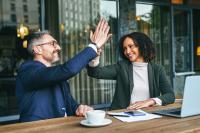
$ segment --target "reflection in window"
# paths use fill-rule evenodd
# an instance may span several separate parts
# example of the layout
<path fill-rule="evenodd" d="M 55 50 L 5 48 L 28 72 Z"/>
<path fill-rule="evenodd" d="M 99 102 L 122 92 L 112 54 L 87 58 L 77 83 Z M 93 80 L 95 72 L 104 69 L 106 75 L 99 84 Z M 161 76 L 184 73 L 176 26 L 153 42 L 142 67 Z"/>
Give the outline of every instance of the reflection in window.
<path fill-rule="evenodd" d="M 16 9 L 15 4 L 13 3 L 11 3 L 11 11 L 15 11 Z"/>
<path fill-rule="evenodd" d="M 156 57 L 155 61 L 160 64 L 162 64 L 165 68 L 167 75 L 170 76 L 171 61 L 170 52 L 171 52 L 169 36 L 170 34 L 169 26 L 170 27 L 169 19 L 170 13 L 169 7 L 165 6 L 159 6 L 146 4 L 142 4 L 138 3 L 137 5 L 136 3 L 136 14 L 137 30 L 145 33 L 150 36 L 154 43 L 156 48 Z"/>
<path fill-rule="evenodd" d="M 200 72 L 200 28 L 199 21 L 200 15 L 200 11 L 199 9 L 195 9 L 194 11 L 193 9 L 193 32 L 194 32 L 193 36 L 193 40 L 194 48 L 193 47 L 194 51 L 194 70 Z"/>
<path fill-rule="evenodd" d="M 24 15 L 24 21 L 25 23 L 29 23 L 29 19 L 28 15 Z"/>
<path fill-rule="evenodd" d="M 104 16 L 108 20 L 111 27 L 112 37 L 111 41 L 108 42 L 104 49 L 103 55 L 101 57 L 101 61 L 102 65 L 106 65 L 114 63 L 116 60 L 116 40 L 117 28 L 116 3 L 115 1 L 93 0 L 78 0 L 79 4 L 73 1 L 69 0 L 59 0 L 59 5 L 61 10 L 60 15 L 60 23 L 65 24 L 65 32 L 61 32 L 62 52 L 62 56 L 63 62 L 71 58 L 85 47 L 90 43 L 89 34 L 90 30 L 94 30 L 95 27 L 100 18 L 100 15 Z M 75 77 L 70 80 L 71 91 L 74 96 L 79 102 L 92 105 L 96 104 L 100 104 L 109 103 L 112 101 L 115 85 L 113 81 L 105 80 L 99 80 L 88 77 L 86 69 L 79 74 Z M 78 17 L 80 19 L 69 19 L 63 15 L 67 12 L 72 15 L 69 16 L 74 16 L 76 13 L 75 9 L 69 8 L 74 6 L 78 4 L 79 5 L 78 10 L 79 10 Z M 71 28 L 68 28 L 67 25 L 71 23 Z M 67 2 L 71 4 L 62 4 Z M 93 7 L 95 4 L 95 8 Z"/>
<path fill-rule="evenodd" d="M 27 5 L 23 5 L 23 10 L 25 13 L 29 10 L 28 9 Z"/>
<path fill-rule="evenodd" d="M 15 24 L 16 20 L 16 14 L 11 14 L 11 22 L 14 22 Z"/>
<path fill-rule="evenodd" d="M 23 2 L 25 2 L 29 5 L 31 5 L 31 13 L 29 13 L 28 7 L 24 5 L 20 2 L 13 0 L 0 0 L 0 55 L 0 116 L 18 114 L 17 109 L 17 105 L 15 97 L 15 77 L 17 73 L 19 67 L 23 62 L 25 60 L 29 58 L 27 51 L 25 47 L 23 47 L 23 42 L 26 37 L 22 38 L 21 37 L 17 37 L 17 30 L 22 25 L 27 27 L 29 31 L 29 32 L 38 30 L 40 26 L 39 25 L 39 5 L 38 0 L 23 0 Z M 28 17 L 27 15 L 22 15 L 27 13 L 31 16 Z"/>
<path fill-rule="evenodd" d="M 190 38 L 189 33 L 190 33 L 189 28 L 190 24 L 188 20 L 189 16 L 189 14 L 187 11 L 181 10 L 175 10 L 174 13 L 174 34 L 175 52 L 175 71 L 178 72 L 187 72 L 191 71 L 192 67 L 191 52 Z"/>

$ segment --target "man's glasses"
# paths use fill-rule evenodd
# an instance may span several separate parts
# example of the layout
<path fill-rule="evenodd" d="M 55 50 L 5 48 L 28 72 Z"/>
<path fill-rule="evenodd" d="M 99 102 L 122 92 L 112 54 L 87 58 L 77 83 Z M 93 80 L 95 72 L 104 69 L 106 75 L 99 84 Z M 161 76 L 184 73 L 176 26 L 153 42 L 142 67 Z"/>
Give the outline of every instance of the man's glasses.
<path fill-rule="evenodd" d="M 54 47 L 58 47 L 56 46 L 60 44 L 58 42 L 54 40 L 54 41 L 44 43 L 40 44 L 37 45 L 37 46 L 49 44 L 53 46 Z"/>

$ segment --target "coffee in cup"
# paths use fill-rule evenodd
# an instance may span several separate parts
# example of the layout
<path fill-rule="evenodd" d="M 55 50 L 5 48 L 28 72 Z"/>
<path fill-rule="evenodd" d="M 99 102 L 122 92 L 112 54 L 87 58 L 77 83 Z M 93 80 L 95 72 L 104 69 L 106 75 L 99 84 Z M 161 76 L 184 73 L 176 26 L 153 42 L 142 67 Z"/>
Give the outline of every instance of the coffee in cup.
<path fill-rule="evenodd" d="M 105 113 L 106 115 L 105 111 L 101 110 L 92 110 L 87 112 L 86 111 L 86 116 L 85 116 L 88 123 L 91 124 L 101 124 L 103 121 L 105 117 Z"/>

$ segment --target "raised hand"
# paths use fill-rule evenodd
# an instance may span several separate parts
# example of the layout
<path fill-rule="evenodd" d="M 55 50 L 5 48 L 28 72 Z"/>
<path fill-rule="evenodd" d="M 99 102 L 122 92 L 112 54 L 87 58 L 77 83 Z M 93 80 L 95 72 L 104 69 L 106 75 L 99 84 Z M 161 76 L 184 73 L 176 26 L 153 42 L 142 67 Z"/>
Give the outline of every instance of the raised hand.
<path fill-rule="evenodd" d="M 101 19 L 98 24 L 94 33 L 91 31 L 90 32 L 90 38 L 91 42 L 96 44 L 98 48 L 101 48 L 105 43 L 111 36 L 113 34 L 109 34 L 110 26 L 109 26 L 107 21 L 106 20 L 101 18 Z"/>

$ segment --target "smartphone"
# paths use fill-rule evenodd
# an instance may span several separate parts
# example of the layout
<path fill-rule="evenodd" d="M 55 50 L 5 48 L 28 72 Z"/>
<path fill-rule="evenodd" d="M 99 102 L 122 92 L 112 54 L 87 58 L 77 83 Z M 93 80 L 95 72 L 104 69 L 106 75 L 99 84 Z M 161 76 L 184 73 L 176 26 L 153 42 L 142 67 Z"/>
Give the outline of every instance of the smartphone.
<path fill-rule="evenodd" d="M 133 116 L 142 116 L 146 114 L 142 112 L 135 110 L 137 111 L 133 111 L 123 112 L 126 114 Z"/>

